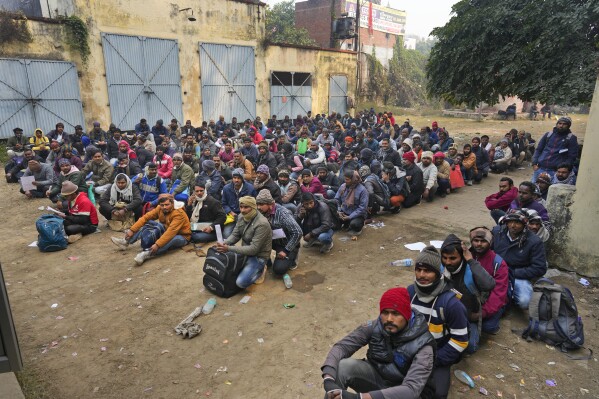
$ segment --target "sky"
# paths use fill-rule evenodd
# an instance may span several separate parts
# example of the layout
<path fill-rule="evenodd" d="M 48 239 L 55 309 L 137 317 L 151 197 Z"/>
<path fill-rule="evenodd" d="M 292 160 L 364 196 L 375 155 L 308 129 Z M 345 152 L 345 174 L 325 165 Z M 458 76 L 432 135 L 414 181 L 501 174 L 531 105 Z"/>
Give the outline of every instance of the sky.
<path fill-rule="evenodd" d="M 451 7 L 459 0 L 382 0 L 381 4 L 385 6 L 389 5 L 392 8 L 403 10 L 407 12 L 406 29 L 406 34 L 415 34 L 422 37 L 427 37 L 432 29 L 438 26 L 443 26 L 450 18 Z M 283 0 L 265 0 L 267 4 L 273 5 Z"/>

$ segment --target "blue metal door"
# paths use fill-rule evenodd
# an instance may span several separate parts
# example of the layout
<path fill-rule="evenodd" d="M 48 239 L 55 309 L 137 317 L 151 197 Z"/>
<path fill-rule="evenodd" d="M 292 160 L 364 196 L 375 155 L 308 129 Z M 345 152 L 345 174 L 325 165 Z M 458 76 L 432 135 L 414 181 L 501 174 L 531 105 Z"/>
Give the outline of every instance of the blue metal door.
<path fill-rule="evenodd" d="M 221 115 L 229 122 L 232 117 L 237 117 L 238 121 L 249 119 L 253 120 L 256 116 L 255 57 L 253 47 L 207 43 L 199 43 L 200 58 L 202 101 L 203 120 L 216 119 Z"/>
<path fill-rule="evenodd" d="M 0 59 L 0 138 L 7 138 L 13 135 L 12 128 L 19 127 L 24 129 L 24 135 L 32 136 L 35 128 L 40 128 L 45 132 L 53 129 L 58 122 L 64 122 L 66 131 L 72 133 L 76 125 L 84 125 L 84 120 L 77 73 L 75 65 L 69 62 L 23 59 Z"/>
<path fill-rule="evenodd" d="M 151 126 L 157 119 L 163 119 L 166 125 L 174 118 L 179 121 L 183 120 L 179 61 L 178 56 L 178 44 L 176 40 L 172 40 L 135 36 L 102 33 L 102 39 L 112 123 L 122 129 L 133 129 L 141 118 L 146 118 Z"/>
<path fill-rule="evenodd" d="M 337 112 L 343 114 L 347 113 L 347 101 L 348 81 L 346 76 L 342 75 L 330 75 L 329 92 L 329 114 L 332 112 Z"/>

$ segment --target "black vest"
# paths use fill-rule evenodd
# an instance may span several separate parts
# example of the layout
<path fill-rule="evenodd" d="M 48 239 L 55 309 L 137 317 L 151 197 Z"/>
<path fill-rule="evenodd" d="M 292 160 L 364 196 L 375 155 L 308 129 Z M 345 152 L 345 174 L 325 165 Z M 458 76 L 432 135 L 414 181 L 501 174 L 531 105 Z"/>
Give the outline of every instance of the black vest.
<path fill-rule="evenodd" d="M 398 385 L 402 383 L 412 363 L 414 357 L 419 350 L 427 345 L 431 345 L 436 353 L 436 345 L 435 340 L 429 331 L 428 325 L 425 315 L 415 310 L 411 310 L 414 314 L 413 318 L 410 323 L 401 333 L 391 335 L 385 331 L 379 318 L 377 320 L 368 346 L 367 357 L 369 363 L 373 365 L 380 375 L 391 385 Z M 427 388 L 425 387 L 420 398 L 426 397 Z M 432 385 L 430 376 L 426 386 Z"/>

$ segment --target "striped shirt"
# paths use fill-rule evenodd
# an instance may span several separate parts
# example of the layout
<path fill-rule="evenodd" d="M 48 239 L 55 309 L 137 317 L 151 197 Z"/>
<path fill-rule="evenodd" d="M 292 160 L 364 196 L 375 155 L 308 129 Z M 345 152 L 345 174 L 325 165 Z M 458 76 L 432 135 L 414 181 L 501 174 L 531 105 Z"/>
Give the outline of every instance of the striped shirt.
<path fill-rule="evenodd" d="M 448 290 L 442 293 L 429 303 L 426 303 L 419 300 L 415 293 L 414 286 L 410 285 L 408 289 L 411 299 L 412 308 L 417 310 L 422 313 L 428 318 L 429 330 L 435 339 L 437 344 L 437 357 L 435 362 L 435 366 L 445 366 L 454 364 L 460 361 L 462 353 L 468 345 L 468 321 L 465 308 L 454 291 Z"/>
<path fill-rule="evenodd" d="M 273 214 L 265 215 L 273 230 L 280 229 L 284 231 L 286 238 L 275 240 L 285 246 L 285 251 L 288 253 L 296 249 L 303 235 L 301 228 L 295 219 L 293 214 L 289 210 L 278 204 L 275 204 L 275 209 Z"/>

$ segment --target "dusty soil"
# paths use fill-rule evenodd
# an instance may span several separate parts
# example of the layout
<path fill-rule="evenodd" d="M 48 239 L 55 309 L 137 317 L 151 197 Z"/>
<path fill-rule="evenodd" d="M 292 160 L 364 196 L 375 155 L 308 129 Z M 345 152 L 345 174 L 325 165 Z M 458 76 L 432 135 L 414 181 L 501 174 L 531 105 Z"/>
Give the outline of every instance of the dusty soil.
<path fill-rule="evenodd" d="M 37 238 L 34 221 L 42 212 L 36 208 L 49 204 L 44 200 L 25 201 L 15 185 L 0 184 L 1 235 L 8 238 L 0 242 L 0 254 L 25 366 L 25 389 L 29 397 L 64 398 L 242 398 L 320 398 L 323 394 L 319 369 L 331 345 L 362 322 L 376 316 L 381 292 L 395 285 L 409 285 L 414 278 L 411 269 L 388 266 L 392 260 L 416 256 L 402 245 L 414 241 L 441 240 L 451 231 L 464 238 L 471 226 L 492 224 L 482 200 L 488 193 L 496 191 L 498 176 L 491 176 L 478 186 L 468 187 L 444 199 L 405 210 L 398 215 L 377 218 L 386 225 L 379 229 L 368 227 L 357 241 L 343 241 L 344 233 L 335 234 L 335 246 L 330 255 L 320 256 L 316 249 L 301 249 L 299 267 L 291 273 L 295 286 L 287 291 L 281 281 L 269 275 L 264 283 L 245 292 L 252 297 L 246 305 L 238 303 L 244 293 L 227 300 L 220 298 L 213 313 L 196 319 L 204 328 L 200 336 L 187 341 L 174 334 L 173 328 L 195 308 L 211 297 L 202 286 L 202 258 L 181 249 L 137 267 L 133 265 L 134 250 L 119 253 L 110 242 L 111 233 L 105 228 L 57 253 L 44 254 L 26 246 Z M 469 390 L 454 378 L 450 398 L 477 398 L 479 385 L 485 388 L 491 397 L 516 398 L 564 398 L 599 397 L 597 360 L 575 361 L 541 343 L 527 343 L 509 330 L 526 325 L 526 316 L 514 311 L 502 321 L 502 332 L 486 341 L 479 353 L 462 361 L 457 367 L 479 378 L 476 389 Z M 599 316 L 597 288 L 584 288 L 567 275 L 556 279 L 573 289 L 583 317 L 588 348 L 596 350 L 599 345 L 596 321 Z M 454 119 L 439 121 L 455 135 L 469 137 L 476 132 L 502 134 L 513 126 L 530 130 L 537 138 L 555 122 L 480 123 Z M 510 173 L 516 181 L 525 180 L 533 173 L 530 168 Z M 575 133 L 584 132 L 583 121 L 575 121 Z M 557 387 L 546 386 L 548 379 L 555 379 Z M 284 303 L 294 303 L 296 308 L 284 309 Z M 511 364 L 519 365 L 520 371 L 513 371 Z"/>

